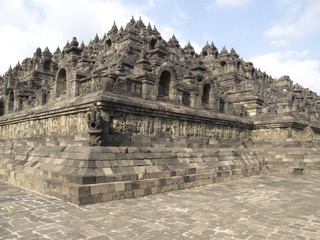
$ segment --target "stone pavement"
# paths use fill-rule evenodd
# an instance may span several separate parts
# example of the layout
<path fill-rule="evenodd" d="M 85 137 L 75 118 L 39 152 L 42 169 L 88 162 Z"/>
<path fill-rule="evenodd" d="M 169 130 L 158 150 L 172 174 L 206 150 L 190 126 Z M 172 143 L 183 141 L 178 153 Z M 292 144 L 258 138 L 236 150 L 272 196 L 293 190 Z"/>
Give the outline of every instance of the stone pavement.
<path fill-rule="evenodd" d="M 260 175 L 236 181 L 209 185 L 197 188 L 165 193 L 133 199 L 129 199 L 83 206 L 76 206 L 51 197 L 43 196 L 36 193 L 21 189 L 0 181 L 0 239 L 134 239 L 259 239 L 320 239 L 320 176 L 268 175 Z"/>

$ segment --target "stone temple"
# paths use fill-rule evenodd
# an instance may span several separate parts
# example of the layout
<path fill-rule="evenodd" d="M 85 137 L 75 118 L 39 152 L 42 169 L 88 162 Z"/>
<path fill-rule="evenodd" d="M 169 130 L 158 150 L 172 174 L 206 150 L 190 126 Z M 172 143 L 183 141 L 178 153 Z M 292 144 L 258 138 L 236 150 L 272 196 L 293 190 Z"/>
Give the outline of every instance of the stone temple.
<path fill-rule="evenodd" d="M 225 47 L 220 51 L 211 43 L 204 46 L 199 55 L 189 43 L 182 48 L 174 35 L 166 42 L 155 27 L 147 26 L 140 20 L 132 19 L 124 28 L 119 28 L 114 24 L 110 31 L 101 38 L 97 36 L 87 45 L 81 44 L 74 37 L 62 50 L 58 49 L 52 54 L 47 47 L 42 51 L 39 47 L 31 58 L 27 58 L 0 77 L 0 178 L 13 184 L 63 199 L 79 205 L 128 198 L 193 187 L 216 182 L 235 180 L 243 177 L 262 173 L 277 172 L 292 174 L 320 174 L 320 97 L 315 93 L 292 82 L 288 76 L 274 79 L 240 58 L 233 48 L 229 53 Z"/>

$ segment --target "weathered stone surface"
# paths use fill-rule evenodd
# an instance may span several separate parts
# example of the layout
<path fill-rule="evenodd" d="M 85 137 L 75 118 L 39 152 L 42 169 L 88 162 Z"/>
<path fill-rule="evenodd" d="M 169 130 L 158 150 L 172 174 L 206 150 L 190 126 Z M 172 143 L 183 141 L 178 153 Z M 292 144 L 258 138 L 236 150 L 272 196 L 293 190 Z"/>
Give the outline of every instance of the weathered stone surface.
<path fill-rule="evenodd" d="M 104 147 L 83 147 L 81 152 L 77 154 L 76 149 L 51 147 L 45 147 L 45 152 L 40 148 L 20 147 L 21 151 L 28 148 L 28 156 L 18 153 L 7 156 L 3 154 L 0 169 L 0 178 L 14 184 L 25 187 L 78 204 L 83 204 L 99 202 L 109 198 L 113 200 L 137 196 L 147 195 L 172 190 L 188 188 L 221 181 L 233 180 L 261 173 L 267 172 L 269 167 L 263 156 L 251 149 L 240 149 L 236 150 L 228 149 L 187 149 L 181 148 L 177 149 L 145 148 L 135 149 L 135 153 L 129 153 L 128 148 Z M 34 179 L 30 185 L 30 179 Z"/>
<path fill-rule="evenodd" d="M 320 234 L 320 175 L 293 176 L 268 174 L 242 179 L 238 181 L 207 185 L 207 186 L 179 191 L 163 193 L 156 195 L 99 204 L 87 205 L 79 207 L 64 202 L 58 199 L 44 196 L 15 187 L 4 182 L 0 181 L 0 230 L 2 239 L 136 239 L 269 239 L 318 239 Z"/>
<path fill-rule="evenodd" d="M 39 47 L 32 58 L 27 58 L 0 78 L 0 177 L 7 181 L 78 204 L 84 204 L 139 196 L 202 185 L 213 182 L 231 180 L 268 171 L 275 171 L 292 173 L 299 168 L 304 174 L 319 173 L 320 99 L 315 93 L 292 82 L 287 75 L 277 80 L 254 68 L 252 63 L 243 61 L 233 48 L 229 53 L 225 47 L 219 52 L 213 43 L 205 46 L 198 55 L 189 42 L 183 49 L 174 35 L 166 42 L 156 28 L 146 27 L 141 20 L 131 20 L 124 29 L 114 26 L 103 38 L 95 37 L 88 45 L 80 44 L 75 37 L 62 50 L 58 49 L 52 54 L 47 48 L 42 52 Z"/>

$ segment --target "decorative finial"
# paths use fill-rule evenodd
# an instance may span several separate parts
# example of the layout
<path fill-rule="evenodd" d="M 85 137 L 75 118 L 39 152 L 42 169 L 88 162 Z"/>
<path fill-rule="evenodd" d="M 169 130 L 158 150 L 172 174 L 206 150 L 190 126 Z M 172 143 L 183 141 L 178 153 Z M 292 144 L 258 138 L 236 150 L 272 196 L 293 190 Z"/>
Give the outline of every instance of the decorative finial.
<path fill-rule="evenodd" d="M 49 53 L 50 54 L 49 48 L 47 47 L 46 47 L 43 53 Z"/>
<path fill-rule="evenodd" d="M 224 46 L 220 54 L 228 54 L 228 50 L 227 52 L 226 46 Z"/>
<path fill-rule="evenodd" d="M 212 50 L 216 50 L 216 48 L 213 42 L 213 40 L 210 45 L 210 49 Z"/>
<path fill-rule="evenodd" d="M 157 29 L 155 25 L 154 26 L 153 31 L 155 35 L 160 35 L 160 34 Z"/>
<path fill-rule="evenodd" d="M 60 47 L 59 49 L 59 45 L 54 53 L 55 54 L 60 54 L 61 52 Z"/>
<path fill-rule="evenodd" d="M 118 29 L 116 25 L 115 20 L 114 23 L 111 29 L 108 33 L 108 35 L 113 35 L 117 33 L 118 31 Z"/>
<path fill-rule="evenodd" d="M 134 16 L 132 14 L 132 17 L 130 21 L 131 24 L 135 24 Z"/>
<path fill-rule="evenodd" d="M 78 42 L 76 37 L 73 37 L 73 38 L 70 45 L 74 47 L 78 47 L 79 43 L 80 42 Z"/>
<path fill-rule="evenodd" d="M 98 42 L 99 41 L 99 37 L 97 32 L 96 35 L 94 39 L 95 42 Z"/>
<path fill-rule="evenodd" d="M 115 20 L 111 30 L 115 31 L 119 31 L 118 30 Z"/>
<path fill-rule="evenodd" d="M 69 41 L 68 40 L 64 48 L 68 48 L 70 45 Z"/>
<path fill-rule="evenodd" d="M 81 49 L 84 49 L 85 47 L 83 40 L 80 46 Z"/>

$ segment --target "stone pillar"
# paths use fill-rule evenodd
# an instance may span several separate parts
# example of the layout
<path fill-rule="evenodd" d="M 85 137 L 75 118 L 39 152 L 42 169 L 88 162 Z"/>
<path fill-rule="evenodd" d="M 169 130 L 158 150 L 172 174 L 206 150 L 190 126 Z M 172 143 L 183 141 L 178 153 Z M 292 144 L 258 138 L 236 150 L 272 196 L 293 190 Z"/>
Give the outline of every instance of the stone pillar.
<path fill-rule="evenodd" d="M 156 100 L 157 97 L 155 93 L 154 92 L 155 80 L 156 79 L 150 76 L 144 76 L 141 78 L 142 86 L 142 98 L 146 100 L 150 99 L 151 100 Z"/>
<path fill-rule="evenodd" d="M 199 98 L 199 94 L 195 93 L 196 92 L 191 92 L 190 95 L 191 96 L 190 103 L 190 107 L 194 108 L 198 108 L 199 106 L 200 101 Z"/>
<path fill-rule="evenodd" d="M 292 127 L 288 127 L 288 138 L 292 138 Z"/>
<path fill-rule="evenodd" d="M 20 111 L 22 108 L 23 104 L 22 100 L 20 96 L 16 96 L 14 103 L 14 111 Z"/>
<path fill-rule="evenodd" d="M 70 96 L 73 97 L 79 96 L 79 85 L 80 85 L 78 80 L 76 79 L 72 81 L 70 81 Z"/>
<path fill-rule="evenodd" d="M 47 93 L 43 91 L 40 95 L 40 104 L 43 105 L 47 103 Z"/>
<path fill-rule="evenodd" d="M 209 108 L 212 109 L 216 110 L 216 105 L 217 103 L 214 95 L 214 91 L 211 89 L 210 88 L 209 103 Z"/>
<path fill-rule="evenodd" d="M 70 97 L 75 97 L 79 95 L 79 84 L 80 86 L 78 79 L 79 78 L 81 77 L 76 73 L 78 72 L 70 71 L 68 72 L 67 81 L 68 79 L 67 87 L 67 91 L 68 91 L 67 95 Z"/>
<path fill-rule="evenodd" d="M 233 104 L 229 102 L 225 102 L 224 107 L 224 113 L 227 114 L 232 114 L 233 112 Z"/>
<path fill-rule="evenodd" d="M 142 80 L 142 97 L 145 101 L 146 100 L 148 99 L 149 93 L 148 84 L 146 80 L 144 80 L 146 79 Z"/>
<path fill-rule="evenodd" d="M 179 99 L 177 90 L 174 85 L 170 83 L 169 98 L 169 99 L 173 101 L 173 103 L 177 104 L 179 103 Z M 173 81 L 172 79 L 171 81 Z"/>

